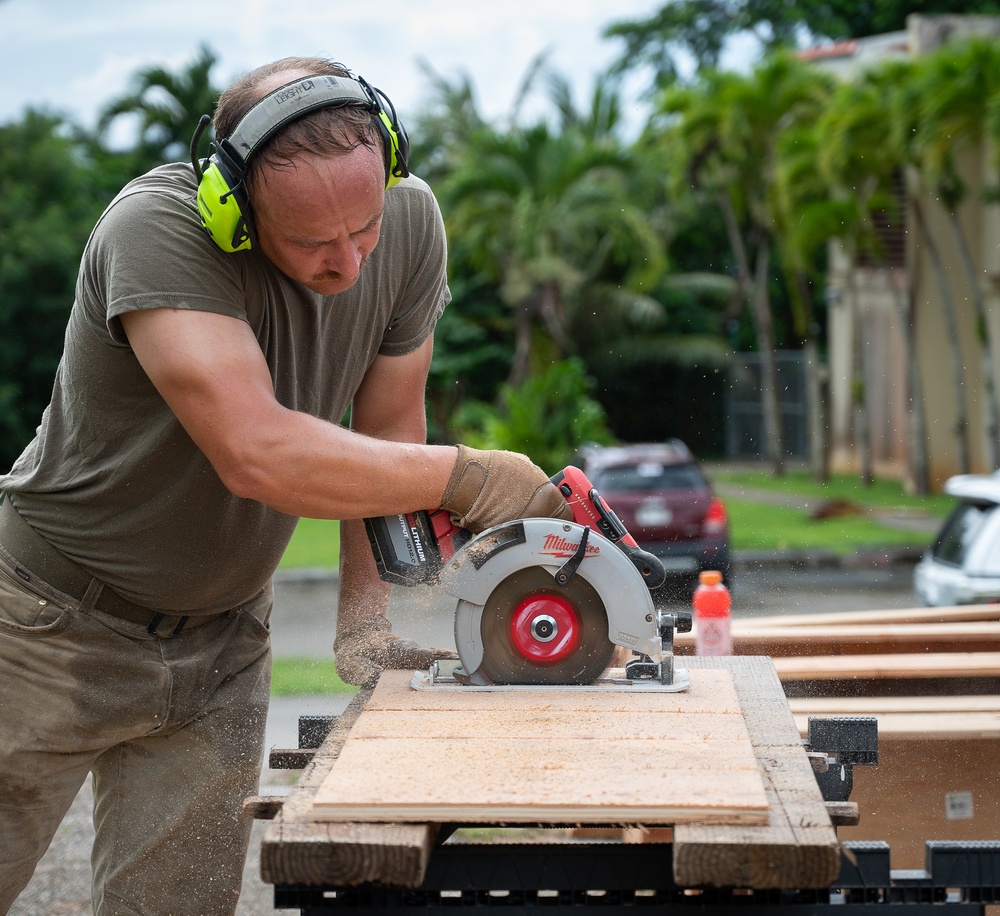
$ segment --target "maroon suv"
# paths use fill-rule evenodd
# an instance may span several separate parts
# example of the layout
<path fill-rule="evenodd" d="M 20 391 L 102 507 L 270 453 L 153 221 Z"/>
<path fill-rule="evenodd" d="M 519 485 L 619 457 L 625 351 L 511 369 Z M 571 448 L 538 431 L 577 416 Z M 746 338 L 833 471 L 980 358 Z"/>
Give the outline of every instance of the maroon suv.
<path fill-rule="evenodd" d="M 604 447 L 588 446 L 581 448 L 575 460 L 639 544 L 661 559 L 668 574 L 676 580 L 695 581 L 699 572 L 708 569 L 720 570 L 728 585 L 731 575 L 728 520 L 724 503 L 715 495 L 710 482 L 685 444 L 676 438 L 666 442 Z"/>

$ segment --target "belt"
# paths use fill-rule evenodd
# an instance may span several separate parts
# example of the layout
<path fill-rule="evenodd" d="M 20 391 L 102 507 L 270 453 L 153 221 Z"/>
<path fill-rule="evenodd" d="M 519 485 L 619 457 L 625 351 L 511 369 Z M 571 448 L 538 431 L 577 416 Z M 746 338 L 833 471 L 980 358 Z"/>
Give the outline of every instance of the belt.
<path fill-rule="evenodd" d="M 40 580 L 55 589 L 81 602 L 94 582 L 101 586 L 95 606 L 114 617 L 145 626 L 151 635 L 158 635 L 162 626 L 168 636 L 175 636 L 185 629 L 191 629 L 218 618 L 221 614 L 191 616 L 171 611 L 149 608 L 129 601 L 65 556 L 33 529 L 16 511 L 7 497 L 0 504 L 0 544 L 18 561 Z"/>

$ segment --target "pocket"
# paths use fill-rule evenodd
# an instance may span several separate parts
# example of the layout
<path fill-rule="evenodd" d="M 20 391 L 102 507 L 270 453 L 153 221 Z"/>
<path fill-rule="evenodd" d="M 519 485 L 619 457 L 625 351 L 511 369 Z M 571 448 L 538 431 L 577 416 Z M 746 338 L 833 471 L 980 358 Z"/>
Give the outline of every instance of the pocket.
<path fill-rule="evenodd" d="M 259 594 L 239 607 L 239 618 L 254 633 L 261 639 L 267 639 L 270 635 L 270 628 L 269 621 L 273 604 L 273 591 L 271 587 L 267 587 Z"/>
<path fill-rule="evenodd" d="M 20 567 L 11 564 L 4 558 L 0 556 L 0 631 L 23 637 L 44 637 L 61 633 L 70 622 L 70 607 L 56 596 L 55 590 L 50 590 L 27 572 L 20 571 Z"/>

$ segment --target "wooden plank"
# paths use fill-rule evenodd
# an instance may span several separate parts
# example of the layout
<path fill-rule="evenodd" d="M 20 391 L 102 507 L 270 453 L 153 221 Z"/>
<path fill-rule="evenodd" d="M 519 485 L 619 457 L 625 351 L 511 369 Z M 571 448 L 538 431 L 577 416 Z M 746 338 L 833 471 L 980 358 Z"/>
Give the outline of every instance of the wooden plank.
<path fill-rule="evenodd" d="M 977 652 L 1000 652 L 1000 620 L 956 623 L 909 623 L 848 626 L 829 624 L 798 627 L 787 627 L 777 622 L 772 626 L 761 625 L 747 629 L 733 628 L 733 655 L 766 655 L 774 658 L 795 656 L 884 654 L 892 652 L 918 654 L 934 653 L 946 648 L 950 651 Z M 689 638 L 682 644 L 689 648 L 694 644 Z"/>
<path fill-rule="evenodd" d="M 760 826 L 678 825 L 674 828 L 674 879 L 682 886 L 731 886 L 763 889 L 828 886 L 837 876 L 840 863 L 839 844 L 772 662 L 766 658 L 744 656 L 724 658 L 687 658 L 684 663 L 692 673 L 699 668 L 724 668 L 731 671 L 768 795 L 768 823 Z"/>
<path fill-rule="evenodd" d="M 573 690 L 481 691 L 453 688 L 413 691 L 407 672 L 384 672 L 369 706 L 360 716 L 314 800 L 313 817 L 318 820 L 413 821 L 483 823 L 679 823 L 684 821 L 758 823 L 766 821 L 767 800 L 732 677 L 727 670 L 700 670 L 693 675 L 691 689 L 680 694 Z"/>
<path fill-rule="evenodd" d="M 977 653 L 955 652 L 951 653 L 927 653 L 919 655 L 899 654 L 882 654 L 843 656 L 816 656 L 773 659 L 775 668 L 782 682 L 797 681 L 881 678 L 1000 677 L 1000 652 L 985 652 Z M 685 665 L 691 660 L 685 658 Z"/>
<path fill-rule="evenodd" d="M 806 736 L 809 716 L 842 716 L 867 715 L 877 717 L 880 737 L 904 740 L 970 740 L 980 738 L 1000 738 L 1000 697 L 993 695 L 976 695 L 962 697 L 942 696 L 819 698 L 790 698 L 789 704 L 801 735 Z"/>
<path fill-rule="evenodd" d="M 798 887 L 829 885 L 839 868 L 839 846 L 770 659 L 744 657 L 723 659 L 688 659 L 688 668 L 722 668 L 732 673 L 770 804 L 767 825 L 732 827 L 697 825 L 678 826 L 679 842 L 675 849 L 675 879 L 689 886 Z M 420 886 L 436 833 L 432 826 L 322 823 L 312 820 L 311 807 L 316 787 L 331 767 L 363 704 L 371 702 L 371 690 L 359 693 L 306 770 L 266 832 L 261 853 L 261 869 L 265 882 L 332 887 L 354 886 L 367 881 L 404 887 Z M 670 829 L 641 831 L 643 837 L 670 837 Z"/>
<path fill-rule="evenodd" d="M 741 632 L 758 627 L 798 627 L 831 626 L 862 627 L 885 624 L 952 623 L 996 621 L 1000 619 L 1000 604 L 987 604 L 944 607 L 827 612 L 816 614 L 779 614 L 754 617 L 738 617 L 733 620 L 733 629 Z"/>
<path fill-rule="evenodd" d="M 814 697 L 789 699 L 789 705 L 793 714 L 836 716 L 901 714 L 957 714 L 988 712 L 1000 712 L 1000 696 L 993 695 L 945 696 L 932 696 L 846 697 Z"/>
<path fill-rule="evenodd" d="M 911 740 L 1000 738 L 1000 713 L 979 712 L 962 714 L 946 713 L 927 713 L 911 714 L 899 713 L 877 714 L 879 736 Z M 795 722 L 801 734 L 806 734 L 809 714 L 795 714 Z"/>
<path fill-rule="evenodd" d="M 348 734 L 372 692 L 368 689 L 359 692 L 339 718 L 266 831 L 261 846 L 261 876 L 266 883 L 332 887 L 354 886 L 370 881 L 405 887 L 417 887 L 422 882 L 437 833 L 437 827 L 429 824 L 408 824 L 404 825 L 316 823 L 310 812 L 315 791 L 332 767 Z"/>

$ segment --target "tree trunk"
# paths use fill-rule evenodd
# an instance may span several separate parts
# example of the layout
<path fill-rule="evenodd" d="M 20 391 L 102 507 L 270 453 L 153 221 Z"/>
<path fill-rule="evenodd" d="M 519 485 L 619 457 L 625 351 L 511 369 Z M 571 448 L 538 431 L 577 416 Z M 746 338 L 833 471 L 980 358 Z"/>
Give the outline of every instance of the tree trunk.
<path fill-rule="evenodd" d="M 527 378 L 531 364 L 533 325 L 531 314 L 532 310 L 529 302 L 521 302 L 514 308 L 515 326 L 515 351 L 507 382 L 512 387 L 517 387 Z"/>
<path fill-rule="evenodd" d="M 907 431 L 910 485 L 915 495 L 926 495 L 930 493 L 929 464 L 927 449 L 926 416 L 923 402 L 921 378 L 916 349 L 916 321 L 914 271 L 906 268 L 906 285 L 896 283 L 895 269 L 892 273 L 892 284 L 906 352 L 908 388 L 908 408 L 909 422 Z"/>
<path fill-rule="evenodd" d="M 784 444 L 777 378 L 777 364 L 773 338 L 773 329 L 767 280 L 770 258 L 770 246 L 766 233 L 762 232 L 756 253 L 756 266 L 752 302 L 761 362 L 761 394 L 767 455 L 774 474 L 780 477 L 784 472 Z"/>
<path fill-rule="evenodd" d="M 854 378 L 852 386 L 852 401 L 855 407 L 855 433 L 859 464 L 859 481 L 864 486 L 870 486 L 874 478 L 870 423 L 867 403 L 868 385 L 868 370 L 863 329 L 863 315 L 859 298 L 856 294 L 852 297 L 855 311 L 854 322 Z"/>
<path fill-rule="evenodd" d="M 767 287 L 767 272 L 769 264 L 769 248 L 766 232 L 761 232 L 762 241 L 758 249 L 756 275 L 751 275 L 747 250 L 730 198 L 723 192 L 718 198 L 723 215 L 729 242 L 734 255 L 741 284 L 748 292 L 753 314 L 761 363 L 761 388 L 760 392 L 763 421 L 764 450 L 774 473 L 779 476 L 784 473 L 784 449 L 780 405 L 777 392 L 777 373 L 770 305 Z"/>
<path fill-rule="evenodd" d="M 873 482 L 871 438 L 867 405 L 867 380 L 864 350 L 863 317 L 859 293 L 857 287 L 857 261 L 855 247 L 852 242 L 850 251 L 849 290 L 849 299 L 853 313 L 852 324 L 852 374 L 850 390 L 852 409 L 852 422 L 855 453 L 857 458 L 859 481 L 866 486 Z"/>
<path fill-rule="evenodd" d="M 988 319 L 981 285 L 973 263 L 966 238 L 956 214 L 952 209 L 946 208 L 953 238 L 965 272 L 976 317 L 977 333 L 983 377 L 984 396 L 986 400 L 986 455 L 990 471 L 1000 468 L 1000 422 Z"/>
<path fill-rule="evenodd" d="M 796 272 L 795 279 L 802 310 L 804 328 L 803 350 L 805 364 L 808 435 L 811 476 L 818 482 L 826 482 L 829 478 L 829 448 L 825 388 L 826 371 L 820 360 L 818 343 L 819 331 L 812 308 L 810 282 L 801 270 Z"/>
<path fill-rule="evenodd" d="M 964 376 L 958 331 L 958 325 L 955 305 L 948 282 L 947 271 L 941 252 L 929 230 L 918 196 L 912 195 L 912 205 L 921 239 L 925 241 L 935 276 L 937 280 L 950 339 L 950 350 L 956 411 L 954 428 L 958 459 L 958 473 L 969 473 L 971 465 L 969 451 L 967 413 L 965 403 Z"/>

